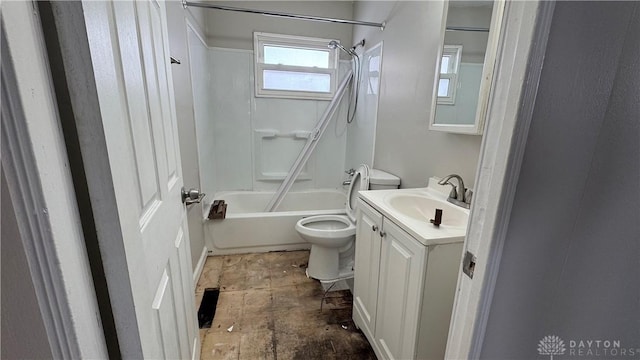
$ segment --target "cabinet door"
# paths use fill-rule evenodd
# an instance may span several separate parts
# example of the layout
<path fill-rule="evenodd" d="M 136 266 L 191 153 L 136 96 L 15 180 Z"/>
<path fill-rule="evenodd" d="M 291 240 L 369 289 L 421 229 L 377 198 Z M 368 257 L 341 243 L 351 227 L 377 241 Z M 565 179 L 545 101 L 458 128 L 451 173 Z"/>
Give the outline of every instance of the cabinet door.
<path fill-rule="evenodd" d="M 415 351 L 419 314 L 420 298 L 422 291 L 427 248 L 414 239 L 393 223 L 385 219 L 383 225 L 382 249 L 380 263 L 380 284 L 377 307 L 375 337 L 383 357 L 389 359 L 411 359 L 415 357 Z"/>
<path fill-rule="evenodd" d="M 355 322 L 370 339 L 373 339 L 373 334 L 375 330 L 375 323 L 376 307 L 378 292 L 378 280 L 381 245 L 381 239 L 380 234 L 382 227 L 382 215 L 376 211 L 359 198 L 358 203 L 359 214 L 357 224 L 355 249 L 354 286 L 354 306 L 353 317 Z"/>

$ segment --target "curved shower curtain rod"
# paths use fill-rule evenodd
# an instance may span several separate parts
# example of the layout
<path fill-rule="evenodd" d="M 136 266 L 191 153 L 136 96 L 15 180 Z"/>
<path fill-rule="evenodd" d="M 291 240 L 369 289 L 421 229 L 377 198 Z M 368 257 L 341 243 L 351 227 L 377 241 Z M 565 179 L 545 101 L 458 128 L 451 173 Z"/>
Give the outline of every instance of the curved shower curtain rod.
<path fill-rule="evenodd" d="M 281 17 L 304 20 L 323 22 L 339 23 L 377 27 L 378 27 L 383 31 L 386 24 L 386 22 L 379 23 L 362 21 L 341 19 L 324 17 L 276 12 L 243 8 L 217 5 L 199 2 L 194 2 L 182 0 L 182 4 L 185 9 L 190 6 L 204 8 L 231 11 L 241 12 L 264 15 L 267 16 Z"/>

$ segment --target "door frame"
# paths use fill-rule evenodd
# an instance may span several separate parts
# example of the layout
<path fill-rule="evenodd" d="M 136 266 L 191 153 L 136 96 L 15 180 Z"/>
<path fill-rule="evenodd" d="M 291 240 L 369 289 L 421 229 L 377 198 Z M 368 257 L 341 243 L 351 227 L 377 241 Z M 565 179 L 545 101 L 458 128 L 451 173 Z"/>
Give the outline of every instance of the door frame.
<path fill-rule="evenodd" d="M 2 54 L 3 90 L 7 79 L 16 81 L 6 83 L 9 91 L 3 91 L 3 109 L 2 134 L 2 164 L 12 196 L 26 253 L 49 343 L 54 358 L 66 359 L 85 358 L 143 358 L 142 334 L 139 330 L 122 230 L 107 148 L 82 2 L 46 1 L 45 5 L 28 2 L 6 2 L 2 4 Z M 4 67 L 5 63 L 16 67 L 17 80 L 4 75 L 11 66 Z M 95 292 L 115 295 L 102 305 Z M 192 357 L 199 358 L 200 341 Z M 102 273 L 94 272 L 96 261 Z M 7 44 L 14 53 L 6 52 Z M 5 41 L 5 28 L 9 41 Z M 112 38 L 108 31 L 104 36 Z"/>
<path fill-rule="evenodd" d="M 505 11 L 505 23 L 494 85 L 476 179 L 476 196 L 464 248 L 476 254 L 475 282 L 460 273 L 445 358 L 479 358 L 510 214 L 525 146 L 554 7 L 554 2 L 531 2 L 508 2 Z M 59 129 L 48 132 L 38 130 L 27 119 L 32 114 L 25 114 L 26 121 L 2 122 L 2 165 L 7 171 L 9 186 L 16 195 L 12 200 L 18 212 L 21 231 L 30 235 L 22 238 L 52 349 L 60 358 L 79 357 L 92 346 L 94 351 L 107 357 L 101 323 L 94 317 L 83 313 L 93 304 L 94 316 L 97 308 L 93 282 L 87 276 L 89 269 L 87 252 L 72 252 L 73 258 L 60 252 L 69 247 L 69 234 L 74 234 L 74 242 L 83 237 L 77 228 L 80 221 L 77 211 L 66 221 L 56 221 L 56 210 L 69 211 L 70 202 L 64 202 L 64 210 L 50 189 L 58 189 L 57 194 L 75 201 L 75 192 L 70 188 L 71 178 L 67 171 L 44 161 L 52 157 L 67 160 L 67 155 Z M 75 93 L 77 104 L 84 104 L 83 123 L 77 122 L 79 136 L 92 141 L 84 144 L 82 154 L 94 212 L 101 250 L 110 251 L 126 262 L 123 250 L 120 228 L 99 111 L 90 105 L 97 100 L 96 92 Z M 10 2 L 3 4 L 3 27 L 24 25 L 20 29 L 26 40 L 23 54 L 10 54 L 15 58 L 16 72 L 37 69 L 39 85 L 46 85 L 37 98 L 52 105 L 48 110 L 57 110 L 40 25 L 36 20 L 38 16 L 31 3 Z M 61 49 L 68 52 L 65 60 L 74 62 L 83 70 L 69 75 L 67 79 L 86 86 L 84 77 L 91 68 L 83 59 L 89 59 L 81 6 L 66 2 L 57 2 L 58 15 L 68 20 L 68 31 L 84 30 L 85 42 Z M 126 267 L 121 264 L 105 264 L 119 271 L 120 280 L 109 282 L 109 291 L 118 291 L 121 295 L 113 304 L 113 316 L 135 325 L 135 315 Z M 123 357 L 142 357 L 137 325 L 118 329 L 121 349 Z M 23 90 L 13 92 L 23 104 L 28 94 Z M 57 112 L 49 111 L 46 119 L 59 121 Z M 8 18 L 10 6 L 22 17 Z M 51 213 L 33 212 L 34 205 Z"/>
<path fill-rule="evenodd" d="M 30 273 L 25 275 L 25 281 L 32 281 L 48 340 L 49 347 L 54 358 L 66 359 L 83 358 L 109 358 L 108 353 L 84 237 L 79 210 L 64 139 L 59 112 L 37 4 L 30 2 L 4 2 L 2 6 L 2 166 L 15 210 L 21 239 L 3 239 L 3 241 L 21 241 L 26 256 Z"/>
<path fill-rule="evenodd" d="M 492 93 L 487 112 L 487 122 L 485 127 L 475 181 L 476 186 L 463 253 L 471 252 L 476 258 L 473 280 L 459 270 L 457 289 L 450 326 L 445 359 L 475 359 L 480 358 L 485 331 L 509 222 L 533 111 L 555 5 L 554 1 L 537 0 L 533 1 L 507 1 L 505 9 L 501 38 Z"/>
<path fill-rule="evenodd" d="M 102 283 L 95 284 L 103 289 L 95 288 L 111 296 L 108 306 L 101 307 L 101 316 L 111 319 L 112 331 L 104 331 L 108 343 L 115 344 L 118 357 L 137 359 L 145 358 L 143 343 L 150 341 L 151 332 L 141 330 L 140 323 L 149 320 L 138 311 L 140 296 L 131 288 L 139 284 L 141 271 L 129 273 L 130 269 L 135 268 L 136 263 L 131 254 L 139 254 L 143 243 L 131 240 L 126 235 L 131 226 L 127 218 L 120 218 L 126 202 L 122 201 L 123 190 L 132 192 L 126 179 L 121 176 L 115 176 L 119 170 L 110 157 L 105 130 L 109 124 L 118 119 L 103 118 L 103 108 L 114 104 L 100 102 L 97 83 L 106 81 L 111 86 L 111 74 L 94 71 L 95 53 L 101 53 L 105 61 L 115 61 L 111 43 L 119 41 L 111 23 L 115 15 L 111 7 L 83 1 L 73 2 L 50 1 L 51 15 L 51 30 L 56 33 L 53 46 L 48 43 L 50 56 L 55 52 L 54 80 L 57 91 L 64 92 L 64 97 L 57 96 L 62 111 L 66 111 L 66 118 L 61 119 L 68 146 L 72 146 L 76 156 L 70 156 L 71 166 L 82 170 L 75 181 L 83 183 L 85 194 L 80 194 L 76 187 L 76 192 L 95 221 L 91 230 L 96 251 L 89 254 L 90 261 L 99 260 L 102 270 Z M 199 357 L 200 342 L 198 340 L 195 349 L 191 348 L 194 357 Z M 99 44 L 89 44 L 89 33 L 99 39 Z M 130 156 L 122 153 L 112 154 L 111 157 Z M 85 19 L 88 13 L 92 15 L 91 22 Z M 189 241 L 188 232 L 185 228 L 185 241 Z M 173 91 L 169 79 L 169 94 Z M 190 275 L 188 285 L 192 286 Z M 158 6 L 166 6 L 161 1 Z M 193 271 L 189 264 L 189 272 Z"/>

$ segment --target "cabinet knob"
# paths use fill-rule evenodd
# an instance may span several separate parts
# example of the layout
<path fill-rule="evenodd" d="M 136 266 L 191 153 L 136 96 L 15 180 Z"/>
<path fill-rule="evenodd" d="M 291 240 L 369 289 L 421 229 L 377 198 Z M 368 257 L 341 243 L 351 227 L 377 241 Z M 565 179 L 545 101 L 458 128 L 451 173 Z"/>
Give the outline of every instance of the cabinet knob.
<path fill-rule="evenodd" d="M 377 230 L 378 232 L 378 226 L 377 225 L 373 225 L 372 227 L 372 231 L 376 232 Z"/>
<path fill-rule="evenodd" d="M 381 230 L 379 234 L 381 238 L 382 237 L 385 237 L 386 236 L 386 232 L 382 231 Z"/>

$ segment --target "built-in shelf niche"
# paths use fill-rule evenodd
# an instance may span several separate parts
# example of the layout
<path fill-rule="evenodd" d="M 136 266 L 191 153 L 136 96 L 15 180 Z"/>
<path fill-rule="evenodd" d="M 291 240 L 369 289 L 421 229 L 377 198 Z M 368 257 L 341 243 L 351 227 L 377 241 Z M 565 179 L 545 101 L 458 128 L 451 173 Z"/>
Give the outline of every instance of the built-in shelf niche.
<path fill-rule="evenodd" d="M 302 150 L 311 132 L 302 130 L 294 131 L 286 133 L 281 133 L 277 130 L 271 129 L 254 129 L 254 174 L 256 180 L 267 181 L 282 181 L 287 175 L 291 167 Z M 312 172 L 314 160 L 314 155 L 311 156 L 296 180 L 296 181 L 307 180 L 311 180 L 313 176 Z"/>

